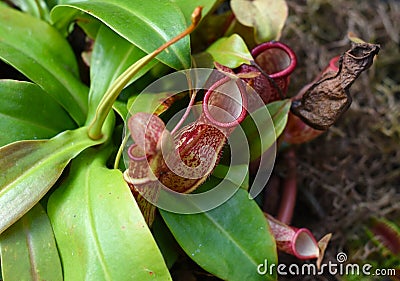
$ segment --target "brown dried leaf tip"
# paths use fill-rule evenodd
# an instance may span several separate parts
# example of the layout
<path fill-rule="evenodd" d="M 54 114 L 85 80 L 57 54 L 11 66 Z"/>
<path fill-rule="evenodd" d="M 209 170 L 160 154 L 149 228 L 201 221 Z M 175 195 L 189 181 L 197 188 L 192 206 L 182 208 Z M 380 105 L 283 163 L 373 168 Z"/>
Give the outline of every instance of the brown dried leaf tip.
<path fill-rule="evenodd" d="M 353 43 L 352 48 L 344 53 L 339 60 L 339 69 L 336 74 L 325 76 L 315 83 L 306 91 L 302 97 L 293 101 L 291 111 L 314 129 L 325 130 L 332 126 L 349 107 L 352 101 L 349 90 L 352 84 L 361 73 L 372 65 L 374 57 L 380 51 L 380 46 L 375 44 L 365 43 Z"/>

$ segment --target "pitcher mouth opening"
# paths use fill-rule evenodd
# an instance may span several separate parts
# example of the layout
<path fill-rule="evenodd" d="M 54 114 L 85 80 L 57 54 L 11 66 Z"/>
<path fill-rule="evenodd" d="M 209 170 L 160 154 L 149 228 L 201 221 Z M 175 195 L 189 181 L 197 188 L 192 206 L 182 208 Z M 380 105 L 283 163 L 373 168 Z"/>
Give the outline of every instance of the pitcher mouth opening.
<path fill-rule="evenodd" d="M 244 82 L 240 80 L 234 81 L 227 76 L 212 85 L 207 91 L 204 97 L 202 108 L 205 116 L 210 122 L 218 127 L 225 128 L 231 128 L 235 127 L 242 122 L 247 115 L 247 100 Z M 220 95 L 214 99 L 214 103 L 219 100 L 218 105 L 212 105 L 212 94 Z M 218 89 L 224 86 L 230 86 L 223 92 L 218 93 Z M 231 96 L 226 95 L 224 92 L 230 92 Z"/>
<path fill-rule="evenodd" d="M 267 42 L 259 45 L 254 48 L 251 53 L 256 63 L 272 78 L 278 78 L 287 76 L 291 74 L 294 70 L 297 64 L 297 59 L 295 54 L 291 48 L 284 44 L 280 42 Z"/>

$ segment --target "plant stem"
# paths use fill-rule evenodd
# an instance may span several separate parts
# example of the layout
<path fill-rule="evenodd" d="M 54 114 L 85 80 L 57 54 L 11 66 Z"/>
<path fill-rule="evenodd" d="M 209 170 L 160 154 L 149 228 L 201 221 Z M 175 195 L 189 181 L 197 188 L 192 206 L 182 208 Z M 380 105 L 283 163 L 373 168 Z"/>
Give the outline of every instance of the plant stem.
<path fill-rule="evenodd" d="M 113 84 L 105 94 L 99 104 L 96 110 L 96 114 L 88 129 L 88 135 L 90 139 L 96 140 L 102 138 L 102 132 L 101 132 L 103 124 L 108 114 L 111 110 L 113 104 L 122 90 L 127 84 L 134 75 L 144 66 L 148 63 L 160 53 L 167 48 L 181 39 L 192 32 L 197 26 L 200 21 L 201 17 L 201 13 L 202 7 L 198 6 L 192 14 L 192 21 L 191 25 L 180 34 L 171 40 L 167 42 L 161 46 L 153 52 L 147 55 L 136 62 L 132 65 L 115 80 Z"/>
<path fill-rule="evenodd" d="M 296 199 L 297 191 L 296 168 L 296 157 L 295 153 L 294 148 L 290 148 L 290 150 L 286 152 L 285 156 L 288 169 L 288 172 L 283 184 L 282 198 L 280 203 L 280 207 L 278 211 L 277 219 L 282 222 L 286 224 L 290 224 L 293 216 Z"/>
<path fill-rule="evenodd" d="M 121 159 L 124 148 L 129 138 L 129 134 L 126 134 L 118 150 L 114 163 L 114 169 L 118 169 L 119 163 Z"/>
<path fill-rule="evenodd" d="M 188 84 L 190 88 L 191 95 L 189 104 L 184 114 L 181 119 L 171 132 L 171 136 L 172 135 L 178 131 L 178 130 L 187 118 L 195 102 L 196 96 L 198 90 L 193 90 L 191 86 L 192 86 L 192 81 L 190 77 L 190 75 L 187 75 Z"/>

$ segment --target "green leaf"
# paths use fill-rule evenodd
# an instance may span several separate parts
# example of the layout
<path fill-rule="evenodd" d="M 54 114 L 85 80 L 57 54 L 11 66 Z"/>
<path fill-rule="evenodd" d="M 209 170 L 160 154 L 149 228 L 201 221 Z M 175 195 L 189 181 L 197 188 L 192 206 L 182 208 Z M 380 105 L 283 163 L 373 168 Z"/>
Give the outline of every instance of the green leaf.
<path fill-rule="evenodd" d="M 192 55 L 203 51 L 209 47 L 211 43 L 215 42 L 218 39 L 223 36 L 227 37 L 235 33 L 231 27 L 235 21 L 231 22 L 234 18 L 233 13 L 229 10 L 225 12 L 216 9 L 216 11 L 208 14 L 201 22 L 199 28 L 196 29 L 191 37 Z M 225 4 L 221 5 L 224 0 L 219 0 L 215 7 L 219 7 L 223 8 Z M 189 2 L 195 2 L 193 1 L 186 1 Z M 225 22 L 228 25 L 224 25 Z"/>
<path fill-rule="evenodd" d="M 165 261 L 168 268 L 170 269 L 178 259 L 179 255 L 180 248 L 173 236 L 169 230 L 160 216 L 157 216 L 154 221 L 152 225 L 152 232 L 155 239 Z"/>
<path fill-rule="evenodd" d="M 55 6 L 58 4 L 59 0 L 45 0 L 45 1 L 47 5 L 50 10 Z"/>
<path fill-rule="evenodd" d="M 72 9 L 77 9 L 98 18 L 118 34 L 145 52 L 150 53 L 182 32 L 186 27 L 186 21 L 180 9 L 174 4 L 169 1 L 157 1 L 137 0 L 133 2 L 122 0 L 98 0 L 94 1 L 85 1 L 56 6 L 51 13 L 52 22 L 57 22 L 62 19 L 64 14 Z M 187 37 L 170 47 L 167 52 L 161 53 L 157 58 L 162 62 L 173 68 L 177 69 L 188 68 L 190 65 L 190 49 L 189 38 Z"/>
<path fill-rule="evenodd" d="M 181 10 L 184 15 L 186 20 L 186 24 L 189 25 L 191 24 L 191 17 L 193 12 L 196 7 L 200 6 L 203 8 L 202 11 L 202 18 L 204 18 L 213 7 L 217 0 L 198 0 L 194 1 L 180 0 L 171 0 L 171 2 L 175 3 Z"/>
<path fill-rule="evenodd" d="M 248 164 L 244 164 L 227 166 L 222 164 L 218 164 L 213 171 L 212 175 L 215 177 L 220 179 L 224 179 L 229 181 L 233 184 L 242 188 L 246 190 L 248 190 L 249 186 L 248 169 Z M 246 176 L 244 180 L 242 174 L 246 174 Z M 228 171 L 231 170 L 230 172 Z"/>
<path fill-rule="evenodd" d="M 113 107 L 113 108 L 124 121 L 128 115 L 128 113 L 127 104 L 124 102 L 118 100 L 114 102 Z"/>
<path fill-rule="evenodd" d="M 0 234 L 21 217 L 41 199 L 52 186 L 60 176 L 68 162 L 86 148 L 103 142 L 111 136 L 111 132 L 104 132 L 103 138 L 96 141 L 90 139 L 87 134 L 88 127 L 83 127 L 73 131 L 66 131 L 49 140 L 31 141 L 19 141 L 0 148 L 0 172 L 2 176 L 0 179 Z M 113 115 L 110 115 L 104 128 L 113 127 L 109 125 L 114 123 Z"/>
<path fill-rule="evenodd" d="M 279 137 L 283 131 L 286 125 L 288 116 L 290 110 L 291 104 L 291 100 L 289 99 L 284 99 L 286 100 L 277 101 L 267 104 L 266 106 L 272 119 L 274 124 L 276 137 Z"/>
<path fill-rule="evenodd" d="M 106 26 L 102 25 L 99 30 L 96 39 L 91 59 L 91 85 L 89 95 L 89 111 L 87 120 L 90 122 L 94 117 L 97 107 L 107 90 L 117 78 L 120 75 L 134 63 L 146 55 L 146 54 L 134 45 L 118 35 Z M 131 83 L 139 78 L 143 75 L 157 63 L 157 61 L 153 60 L 144 67 L 131 79 Z"/>
<path fill-rule="evenodd" d="M 71 170 L 67 179 L 50 197 L 48 203 L 48 210 L 62 259 L 65 280 L 96 280 L 116 280 L 120 281 L 129 280 L 172 280 L 163 259 L 138 207 L 120 171 L 106 168 L 105 163 L 109 153 L 98 149 L 89 149 L 72 162 Z"/>
<path fill-rule="evenodd" d="M 80 15 L 76 17 L 76 22 L 79 26 L 85 33 L 88 37 L 94 40 L 95 40 L 99 29 L 103 25 L 102 22 L 95 18 L 87 14 L 81 13 L 78 14 Z M 76 12 L 77 11 L 71 10 L 72 11 Z M 91 52 L 90 49 L 89 52 Z"/>
<path fill-rule="evenodd" d="M 274 276 L 265 276 L 257 274 L 257 266 L 262 263 L 267 259 L 269 264 L 273 263 L 277 264 L 277 258 L 275 242 L 269 230 L 268 224 L 262 212 L 253 200 L 249 200 L 247 191 L 239 189 L 236 194 L 223 204 L 213 210 L 202 213 L 191 215 L 186 215 L 171 213 L 161 210 L 161 214 L 172 233 L 185 252 L 198 264 L 209 272 L 222 279 L 231 281 L 254 280 L 275 280 Z"/>
<path fill-rule="evenodd" d="M 274 40 L 279 40 L 280 36 L 288 14 L 288 8 L 285 0 L 231 0 L 230 4 L 233 12 L 238 21 L 245 26 L 254 27 L 255 33 L 255 39 L 257 43 L 259 43 Z"/>
<path fill-rule="evenodd" d="M 40 86 L 53 97 L 56 101 L 62 105 L 78 124 L 83 124 L 85 120 L 87 109 L 87 87 L 80 82 L 79 78 L 78 68 L 73 51 L 66 40 L 55 29 L 45 22 L 33 17 L 10 8 L 0 6 L 0 58 L 14 67 Z"/>
<path fill-rule="evenodd" d="M 0 146 L 19 140 L 38 139 L 50 138 L 62 131 L 74 128 L 76 125 L 70 117 L 61 106 L 37 85 L 27 82 L 23 82 L 12 80 L 0 80 L 0 112 L 1 119 L 0 126 L 0 131 L 3 132 L 0 136 Z"/>
<path fill-rule="evenodd" d="M 51 225 L 46 213 L 40 204 L 37 204 L 18 221 L 0 236 L 1 259 L 2 265 L 3 277 L 8 281 L 30 281 L 43 280 L 62 281 L 63 279 L 61 264 Z"/>
<path fill-rule="evenodd" d="M 253 59 L 245 43 L 241 37 L 238 34 L 234 34 L 229 37 L 225 37 L 221 38 L 211 45 L 206 51 L 211 54 L 214 60 L 219 63 L 230 68 L 235 68 L 243 64 L 249 64 Z"/>
<path fill-rule="evenodd" d="M 140 95 L 129 98 L 127 105 L 128 110 L 130 115 L 133 115 L 139 112 L 153 113 L 159 115 L 168 109 L 168 105 L 162 104 L 162 102 L 172 94 L 165 92 L 159 93 L 141 93 Z"/>
<path fill-rule="evenodd" d="M 214 68 L 214 60 L 210 53 L 206 52 L 200 52 L 202 53 L 193 54 L 192 56 L 192 60 L 193 68 Z"/>
<path fill-rule="evenodd" d="M 251 161 L 256 159 L 269 148 L 270 148 L 283 131 L 286 125 L 291 104 L 290 99 L 271 102 L 265 106 L 258 109 L 245 119 L 241 124 L 247 137 L 248 145 L 250 149 L 250 159 Z M 263 120 L 268 114 L 271 116 L 273 124 L 274 130 L 272 128 L 272 123 L 268 122 L 254 124 L 254 120 Z"/>
<path fill-rule="evenodd" d="M 42 0 L 11 0 L 9 1 L 22 10 L 22 11 L 27 13 L 37 18 L 47 21 L 50 19 L 49 12 L 49 10 L 47 6 L 46 1 Z"/>
<path fill-rule="evenodd" d="M 51 16 L 53 10 L 59 6 L 60 5 L 56 5 L 51 11 L 50 13 L 51 23 L 53 27 L 57 29 L 62 36 L 66 37 L 72 32 L 74 27 L 75 21 L 79 24 L 79 21 L 83 18 L 84 14 L 82 11 L 74 9 L 70 9 L 63 11 L 62 15 L 61 15 L 55 19 Z M 90 15 L 87 16 L 90 17 Z"/>

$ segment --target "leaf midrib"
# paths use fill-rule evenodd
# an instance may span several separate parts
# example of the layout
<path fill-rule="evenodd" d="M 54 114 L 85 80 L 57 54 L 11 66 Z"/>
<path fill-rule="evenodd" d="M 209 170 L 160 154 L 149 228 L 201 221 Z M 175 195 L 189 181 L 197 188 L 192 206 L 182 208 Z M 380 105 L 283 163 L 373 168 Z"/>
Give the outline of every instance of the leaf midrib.
<path fill-rule="evenodd" d="M 250 262 L 256 266 L 258 265 L 258 262 L 253 259 L 245 250 L 236 239 L 227 232 L 215 219 L 211 216 L 209 212 L 205 212 L 204 215 L 209 218 L 212 223 L 225 235 L 234 243 L 241 252 L 245 254 L 244 256 L 247 257 Z"/>
<path fill-rule="evenodd" d="M 33 281 L 38 281 L 38 276 L 36 273 L 38 272 L 38 268 L 36 262 L 35 255 L 33 247 L 33 241 L 32 235 L 29 228 L 29 224 L 26 218 L 27 217 L 23 217 L 21 218 L 23 231 L 25 235 L 25 239 L 27 247 L 28 253 L 29 261 L 31 268 L 31 276 L 33 279 Z"/>
<path fill-rule="evenodd" d="M 99 240 L 99 236 L 96 230 L 95 222 L 94 220 L 93 209 L 90 202 L 91 202 L 90 197 L 90 193 L 91 171 L 92 173 L 91 167 L 93 170 L 94 166 L 89 166 L 86 171 L 85 174 L 85 193 L 86 207 L 89 222 L 90 226 L 90 230 L 89 235 L 91 235 L 94 246 L 94 249 L 98 258 L 100 264 L 106 279 L 112 281 L 112 278 L 107 268 L 105 259 L 104 258 L 104 253 L 102 249 L 101 244 Z"/>
<path fill-rule="evenodd" d="M 63 75 L 67 76 L 67 79 L 58 79 L 56 75 L 48 69 L 45 64 L 40 61 L 36 60 L 32 55 L 27 52 L 23 48 L 21 49 L 7 43 L 8 42 L 1 41 L 1 44 L 7 46 L 16 52 L 22 53 L 28 58 L 36 63 L 40 68 L 46 72 L 46 76 L 51 78 L 52 81 L 57 81 L 59 85 L 60 85 L 66 90 L 67 90 L 77 106 L 81 110 L 81 114 L 85 112 L 85 107 L 82 103 L 84 99 L 81 99 L 79 95 L 75 95 L 75 91 L 68 86 L 75 84 L 70 82 L 74 80 L 77 81 L 77 78 L 71 73 L 67 71 L 63 71 Z M 26 71 L 19 68 L 13 63 L 0 54 L 0 58 L 1 57 L 10 64 L 19 69 L 22 73 L 28 77 L 31 76 Z M 46 90 L 50 88 L 42 83 L 37 84 Z M 57 102 L 60 97 L 53 94 L 52 92 L 51 95 L 56 97 Z M 66 102 L 59 102 L 64 108 Z M 54 86 L 50 87 L 54 89 Z M 59 72 L 54 72 L 55 74 Z"/>
<path fill-rule="evenodd" d="M 64 143 L 69 143 L 69 141 L 63 141 L 61 144 L 55 146 L 48 155 L 48 156 L 43 158 L 37 159 L 40 161 L 36 161 L 31 167 L 27 169 L 22 173 L 17 176 L 17 178 L 1 187 L 0 185 L 0 199 L 3 195 L 3 194 L 8 192 L 10 188 L 16 185 L 25 178 L 36 171 L 38 167 L 48 165 L 48 162 L 52 162 L 53 159 L 58 157 L 63 154 L 70 155 L 70 151 L 76 149 L 80 148 L 85 145 L 86 142 L 92 142 L 92 140 L 87 139 L 78 141 L 73 145 L 69 146 L 65 149 Z M 56 141 L 56 139 L 51 139 L 46 142 L 46 140 L 33 140 L 29 142 L 44 142 L 48 143 L 51 141 Z M 63 161 L 57 161 L 57 163 L 62 162 L 69 161 L 65 159 L 70 157 L 62 157 Z M 53 152 L 57 150 L 59 152 Z M 72 138 L 67 139 L 70 140 Z M 62 147 L 62 149 L 58 148 Z"/>

